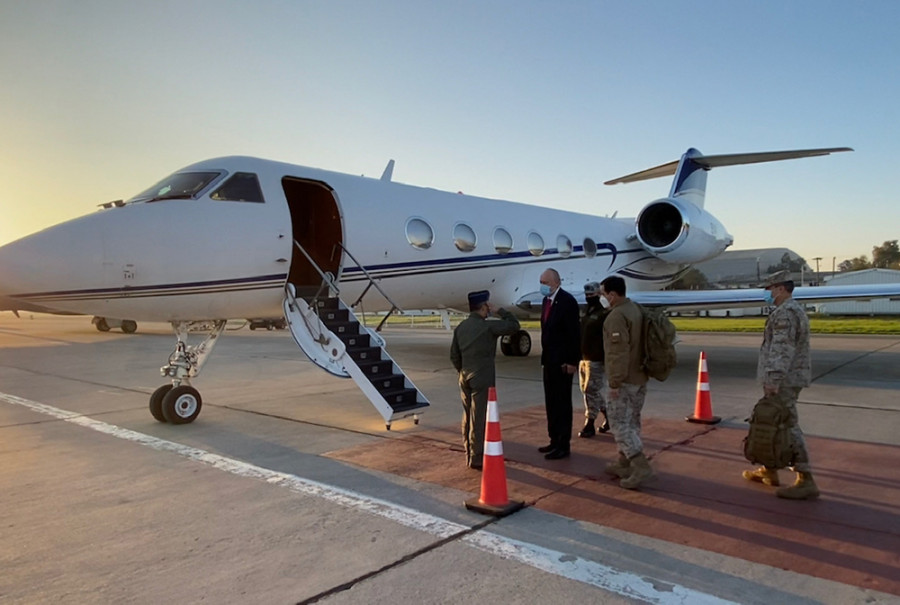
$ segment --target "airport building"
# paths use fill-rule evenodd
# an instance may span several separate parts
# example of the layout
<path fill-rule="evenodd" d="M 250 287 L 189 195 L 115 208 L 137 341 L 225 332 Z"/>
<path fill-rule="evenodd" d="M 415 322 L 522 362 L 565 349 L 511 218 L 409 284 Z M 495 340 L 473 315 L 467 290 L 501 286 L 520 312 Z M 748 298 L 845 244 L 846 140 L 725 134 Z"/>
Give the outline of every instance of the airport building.
<path fill-rule="evenodd" d="M 886 315 L 900 315 L 900 299 L 878 299 L 865 301 L 848 301 L 824 303 L 817 305 L 817 311 L 825 315 L 852 315 L 863 316 Z M 885 283 L 900 283 L 900 271 L 896 270 L 874 268 L 863 270 L 836 274 L 825 278 L 825 285 L 834 286 L 848 286 L 862 284 Z"/>

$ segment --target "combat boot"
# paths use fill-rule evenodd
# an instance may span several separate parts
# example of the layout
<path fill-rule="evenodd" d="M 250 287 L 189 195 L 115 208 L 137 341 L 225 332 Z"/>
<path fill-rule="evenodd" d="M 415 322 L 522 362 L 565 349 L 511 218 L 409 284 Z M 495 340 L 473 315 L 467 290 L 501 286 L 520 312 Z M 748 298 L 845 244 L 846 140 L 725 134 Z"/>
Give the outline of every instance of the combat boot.
<path fill-rule="evenodd" d="M 606 465 L 604 471 L 610 475 L 621 478 L 627 477 L 631 471 L 629 459 L 623 454 L 619 453 L 618 460 L 610 463 Z"/>
<path fill-rule="evenodd" d="M 610 427 L 605 411 L 601 413 L 603 413 L 603 422 L 596 431 L 600 433 L 605 433 L 609 431 Z"/>
<path fill-rule="evenodd" d="M 629 475 L 620 481 L 620 486 L 627 489 L 636 489 L 642 484 L 654 478 L 655 476 L 651 467 L 643 452 L 641 452 L 629 459 L 631 471 Z"/>
<path fill-rule="evenodd" d="M 744 479 L 751 481 L 763 483 L 768 486 L 776 487 L 780 485 L 777 469 L 762 466 L 753 471 L 743 471 L 742 475 Z"/>
<path fill-rule="evenodd" d="M 579 437 L 584 438 L 588 438 L 592 437 L 596 434 L 595 425 L 595 420 L 592 418 L 587 418 L 585 422 L 584 426 L 578 434 Z"/>
<path fill-rule="evenodd" d="M 781 487 L 776 490 L 776 495 L 781 498 L 798 500 L 809 499 L 814 499 L 818 497 L 820 493 L 815 483 L 811 472 L 798 472 L 796 481 L 792 486 L 786 487 Z"/>

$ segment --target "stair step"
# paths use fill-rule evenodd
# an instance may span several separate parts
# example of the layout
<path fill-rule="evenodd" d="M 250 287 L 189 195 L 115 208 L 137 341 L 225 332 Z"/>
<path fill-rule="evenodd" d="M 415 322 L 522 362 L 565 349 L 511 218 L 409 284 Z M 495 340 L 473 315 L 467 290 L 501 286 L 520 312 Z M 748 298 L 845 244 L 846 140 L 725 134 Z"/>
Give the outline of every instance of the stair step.
<path fill-rule="evenodd" d="M 370 334 L 366 333 L 357 333 L 351 334 L 346 333 L 342 334 L 338 334 L 338 336 L 344 343 L 347 349 L 351 349 L 366 348 L 371 346 Z"/>
<path fill-rule="evenodd" d="M 339 309 L 339 298 L 327 298 L 325 299 L 320 299 L 316 301 L 316 305 L 318 309 Z"/>
<path fill-rule="evenodd" d="M 373 347 L 355 347 L 353 348 L 347 347 L 347 353 L 358 363 L 362 361 L 377 361 L 382 359 L 381 353 L 382 349 L 379 347 Z"/>
<path fill-rule="evenodd" d="M 429 407 L 429 403 L 419 402 L 415 400 L 410 403 L 401 405 L 392 405 L 393 413 L 402 413 L 411 411 L 417 409 L 425 408 Z"/>
<path fill-rule="evenodd" d="M 381 378 L 387 376 L 391 376 L 393 373 L 393 363 L 388 360 L 374 360 L 370 361 L 363 361 L 357 362 L 357 365 L 364 374 L 372 380 L 372 377 L 376 377 Z"/>
<path fill-rule="evenodd" d="M 370 381 L 379 392 L 388 392 L 404 388 L 405 382 L 405 376 L 397 374 L 399 375 L 395 375 L 374 377 L 369 377 Z"/>
<path fill-rule="evenodd" d="M 335 322 L 348 322 L 349 318 L 349 312 L 345 309 L 337 309 L 319 308 L 319 317 L 326 325 L 330 325 Z"/>
<path fill-rule="evenodd" d="M 417 403 L 417 390 L 412 388 L 405 388 L 397 390 L 384 392 L 381 393 L 386 402 L 394 409 L 400 408 L 404 408 Z"/>
<path fill-rule="evenodd" d="M 355 321 L 347 321 L 343 322 L 325 323 L 329 330 L 340 337 L 345 334 L 359 334 L 359 323 Z"/>

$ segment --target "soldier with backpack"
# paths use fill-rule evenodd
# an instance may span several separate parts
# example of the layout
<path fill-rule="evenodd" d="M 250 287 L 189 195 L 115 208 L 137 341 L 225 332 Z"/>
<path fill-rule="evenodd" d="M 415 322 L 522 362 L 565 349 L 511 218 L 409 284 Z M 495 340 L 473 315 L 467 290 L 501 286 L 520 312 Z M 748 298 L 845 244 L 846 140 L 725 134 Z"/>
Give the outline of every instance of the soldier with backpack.
<path fill-rule="evenodd" d="M 768 304 L 776 306 L 767 319 L 758 364 L 757 379 L 762 385 L 766 401 L 780 407 L 789 436 L 789 451 L 785 457 L 792 461 L 792 468 L 798 474 L 795 483 L 788 487 L 780 487 L 775 491 L 778 497 L 792 499 L 811 499 L 819 496 L 819 491 L 814 481 L 803 435 L 798 423 L 797 400 L 802 388 L 809 385 L 811 380 L 810 338 L 809 322 L 805 312 L 793 298 L 794 282 L 788 279 L 788 271 L 781 271 L 767 278 L 764 284 Z M 743 477 L 748 480 L 776 487 L 780 485 L 778 474 L 781 462 L 771 466 L 763 466 L 753 471 L 743 471 Z M 752 449 L 760 449 L 755 442 L 744 446 Z"/>
<path fill-rule="evenodd" d="M 607 385 L 607 415 L 619 454 L 618 460 L 607 465 L 604 472 L 621 478 L 620 485 L 627 489 L 635 489 L 655 476 L 643 451 L 641 436 L 641 414 L 646 394 L 648 378 L 645 367 L 645 355 L 643 334 L 644 316 L 640 308 L 626 296 L 626 286 L 623 278 L 611 275 L 601 282 L 600 295 L 608 301 L 611 309 L 603 324 L 603 337 Z"/>

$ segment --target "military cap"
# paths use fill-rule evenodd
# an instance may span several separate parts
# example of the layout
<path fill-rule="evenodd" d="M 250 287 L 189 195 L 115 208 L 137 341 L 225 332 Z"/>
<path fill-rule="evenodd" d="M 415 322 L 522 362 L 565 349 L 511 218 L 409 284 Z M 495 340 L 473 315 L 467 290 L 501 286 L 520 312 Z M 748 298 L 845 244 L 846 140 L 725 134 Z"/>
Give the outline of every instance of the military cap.
<path fill-rule="evenodd" d="M 586 296 L 600 295 L 601 283 L 594 281 L 584 284 L 584 292 Z"/>
<path fill-rule="evenodd" d="M 790 281 L 790 272 L 787 270 L 782 270 L 768 276 L 763 283 L 761 287 L 765 289 L 775 286 L 783 284 Z"/>
<path fill-rule="evenodd" d="M 483 290 L 481 291 L 476 291 L 468 293 L 468 300 L 470 307 L 474 309 L 478 307 L 484 303 L 488 302 L 491 293 L 487 290 Z"/>

